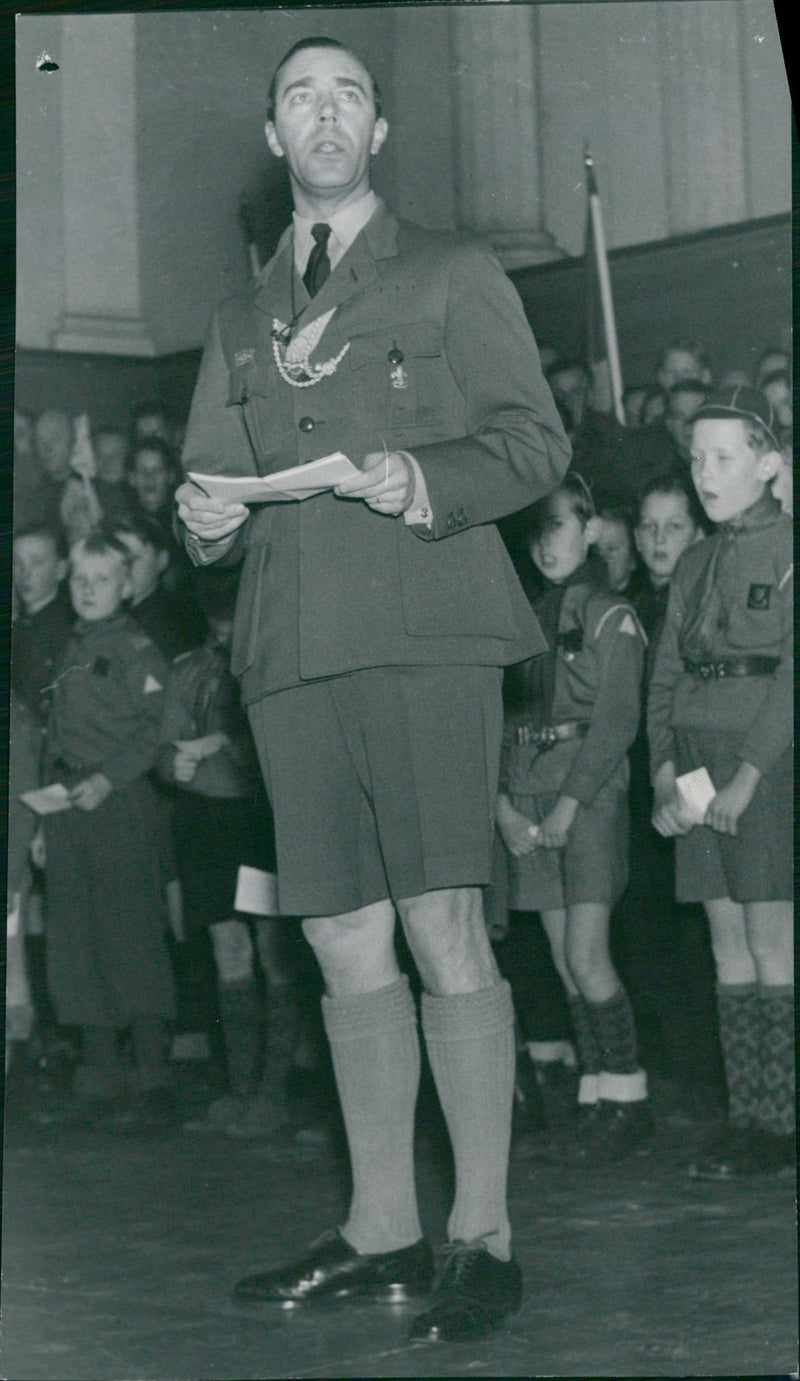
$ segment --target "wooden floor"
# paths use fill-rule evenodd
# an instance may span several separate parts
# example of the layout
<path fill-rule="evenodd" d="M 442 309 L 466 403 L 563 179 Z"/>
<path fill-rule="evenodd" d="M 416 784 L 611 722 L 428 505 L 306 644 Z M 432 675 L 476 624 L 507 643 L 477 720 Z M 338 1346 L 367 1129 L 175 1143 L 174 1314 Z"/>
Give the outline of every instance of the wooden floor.
<path fill-rule="evenodd" d="M 244 1310 L 231 1301 L 231 1289 L 240 1274 L 286 1260 L 344 1215 L 347 1171 L 336 1152 L 312 1164 L 277 1166 L 266 1159 L 263 1144 L 193 1136 L 180 1129 L 157 1139 L 118 1138 L 73 1127 L 37 1126 L 12 1108 L 7 1115 L 4 1178 L 2 1341 L 0 1375 L 15 1381 L 231 1381 L 235 1378 L 455 1376 L 785 1376 L 797 1369 L 796 1237 L 793 1177 L 724 1186 L 691 1180 L 684 1170 L 693 1130 L 662 1116 L 655 1152 L 618 1168 L 588 1171 L 515 1160 L 509 1181 L 516 1251 L 526 1277 L 523 1310 L 492 1337 L 478 1344 L 409 1346 L 405 1340 L 413 1309 L 349 1304 L 307 1311 Z M 424 1226 L 436 1244 L 443 1239 L 450 1167 L 435 1139 L 419 1144 L 419 1187 Z"/>

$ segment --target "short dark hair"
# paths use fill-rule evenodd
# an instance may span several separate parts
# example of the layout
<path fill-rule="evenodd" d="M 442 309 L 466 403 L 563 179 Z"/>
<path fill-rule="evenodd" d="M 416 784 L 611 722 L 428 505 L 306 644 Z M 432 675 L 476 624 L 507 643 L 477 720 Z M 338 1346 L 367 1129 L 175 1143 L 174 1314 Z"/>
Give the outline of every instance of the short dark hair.
<path fill-rule="evenodd" d="M 67 551 L 65 534 L 60 525 L 53 525 L 44 520 L 34 520 L 20 526 L 13 534 L 14 544 L 24 538 L 38 538 L 51 542 L 58 560 L 66 559 Z"/>
<path fill-rule="evenodd" d="M 71 544 L 70 549 L 70 557 L 77 546 L 81 546 L 85 555 L 105 555 L 112 554 L 120 557 L 127 569 L 130 565 L 130 552 L 113 529 L 104 526 L 93 529 L 87 536 Z"/>
<path fill-rule="evenodd" d="M 113 524 L 113 532 L 116 536 L 123 535 L 132 535 L 138 538 L 143 544 L 151 546 L 158 551 L 169 551 L 169 539 L 163 526 L 146 513 L 135 513 Z"/>
<path fill-rule="evenodd" d="M 277 91 L 277 81 L 280 73 L 291 58 L 298 52 L 313 48 L 329 48 L 338 49 L 348 53 L 361 63 L 361 59 L 349 47 L 338 40 L 323 36 L 300 39 L 291 47 L 278 64 L 273 73 L 267 95 L 267 119 L 272 122 L 275 117 L 275 102 Z M 371 81 L 376 118 L 382 114 L 382 106 L 380 89 L 372 72 L 362 63 Z"/>
<path fill-rule="evenodd" d="M 695 488 L 688 475 L 676 469 L 668 469 L 652 475 L 645 480 L 637 489 L 633 499 L 632 514 L 634 525 L 638 526 L 641 520 L 644 503 L 651 496 L 656 494 L 673 495 L 684 495 L 690 516 L 696 527 L 705 529 L 707 525 L 705 515 L 699 504 Z"/>

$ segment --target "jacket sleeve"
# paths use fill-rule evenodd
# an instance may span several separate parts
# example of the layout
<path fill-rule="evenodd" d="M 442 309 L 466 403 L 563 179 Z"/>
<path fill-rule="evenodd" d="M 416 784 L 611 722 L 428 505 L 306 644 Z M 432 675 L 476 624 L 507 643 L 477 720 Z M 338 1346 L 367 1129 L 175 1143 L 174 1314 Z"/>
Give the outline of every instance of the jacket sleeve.
<path fill-rule="evenodd" d="M 164 701 L 164 694 L 169 672 L 168 663 L 158 648 L 149 641 L 139 649 L 132 645 L 125 667 L 124 677 L 127 694 L 136 712 L 137 726 L 135 736 L 131 735 L 123 747 L 104 763 L 101 770 L 115 788 L 124 787 L 149 771 L 154 764 Z"/>
<path fill-rule="evenodd" d="M 219 318 L 215 316 L 210 329 L 193 395 L 182 458 L 184 472 L 252 476 L 257 473 L 254 458 L 245 432 L 241 408 L 228 407 L 229 373 L 220 337 Z M 218 563 L 231 566 L 241 559 L 246 542 L 245 535 L 249 520 L 231 536 L 212 542 L 205 542 L 189 533 L 181 522 L 176 520 L 178 536 L 195 565 Z"/>
<path fill-rule="evenodd" d="M 466 403 L 467 436 L 412 448 L 427 485 L 433 519 L 432 529 L 414 528 L 420 536 L 444 537 L 455 530 L 492 521 L 530 505 L 556 488 L 568 468 L 571 451 L 551 394 L 542 373 L 536 344 L 517 292 L 493 254 L 479 245 L 466 245 L 455 251 L 449 284 L 445 332 L 445 349 L 449 366 Z M 459 521 L 447 523 L 457 509 Z"/>
<path fill-rule="evenodd" d="M 762 774 L 767 773 L 792 743 L 794 718 L 793 677 L 794 639 L 793 610 L 793 565 L 789 566 L 781 575 L 777 587 L 777 596 L 781 603 L 783 634 L 779 666 L 774 674 L 768 693 L 756 720 L 749 730 L 738 751 L 738 758 L 755 766 Z"/>
<path fill-rule="evenodd" d="M 159 776 L 168 783 L 174 783 L 174 744 L 176 740 L 190 739 L 195 736 L 195 727 L 185 702 L 185 685 L 186 677 L 185 656 L 172 665 L 163 699 L 163 705 L 159 733 L 159 740 L 155 764 Z"/>
<path fill-rule="evenodd" d="M 679 629 L 682 621 L 684 602 L 678 572 L 671 582 L 666 616 L 660 637 L 649 685 L 646 716 L 650 756 L 650 773 L 653 781 L 664 763 L 675 759 L 675 748 L 673 728 L 673 704 L 676 687 L 683 673 L 683 664 L 678 643 Z"/>
<path fill-rule="evenodd" d="M 640 691 L 646 642 L 644 633 L 632 608 L 626 604 L 618 604 L 606 610 L 591 635 L 595 644 L 598 661 L 598 687 L 590 725 L 561 788 L 561 794 L 573 797 L 588 807 L 599 790 L 611 777 L 626 755 L 636 736 L 640 714 Z"/>

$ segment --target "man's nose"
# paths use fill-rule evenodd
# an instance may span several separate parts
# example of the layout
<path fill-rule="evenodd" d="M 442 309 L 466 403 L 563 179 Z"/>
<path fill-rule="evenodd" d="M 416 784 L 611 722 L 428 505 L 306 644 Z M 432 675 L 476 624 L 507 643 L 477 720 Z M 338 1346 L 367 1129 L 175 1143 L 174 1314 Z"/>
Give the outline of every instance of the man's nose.
<path fill-rule="evenodd" d="M 320 96 L 317 109 L 317 120 L 334 121 L 338 120 L 338 113 L 336 105 L 332 95 L 329 93 Z"/>

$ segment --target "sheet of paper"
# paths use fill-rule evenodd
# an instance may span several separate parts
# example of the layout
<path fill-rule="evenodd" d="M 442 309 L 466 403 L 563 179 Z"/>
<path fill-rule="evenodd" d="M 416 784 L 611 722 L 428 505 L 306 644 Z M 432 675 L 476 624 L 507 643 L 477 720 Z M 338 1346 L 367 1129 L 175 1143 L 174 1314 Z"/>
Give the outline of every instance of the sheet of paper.
<path fill-rule="evenodd" d="M 280 501 L 301 500 L 328 490 L 360 472 L 342 452 L 336 452 L 310 463 L 262 477 L 230 477 L 188 472 L 188 478 L 211 497 L 226 502 L 238 502 L 246 504 Z"/>
<path fill-rule="evenodd" d="M 19 799 L 38 815 L 46 815 L 59 812 L 71 808 L 69 791 L 62 783 L 55 783 L 45 787 L 27 792 L 22 794 Z"/>
<path fill-rule="evenodd" d="M 676 778 L 676 785 L 681 801 L 695 824 L 702 824 L 708 807 L 716 792 L 707 769 L 703 766 Z"/>
<path fill-rule="evenodd" d="M 243 913 L 265 916 L 276 916 L 281 914 L 278 903 L 277 875 L 245 865 L 239 865 L 234 909 Z"/>

